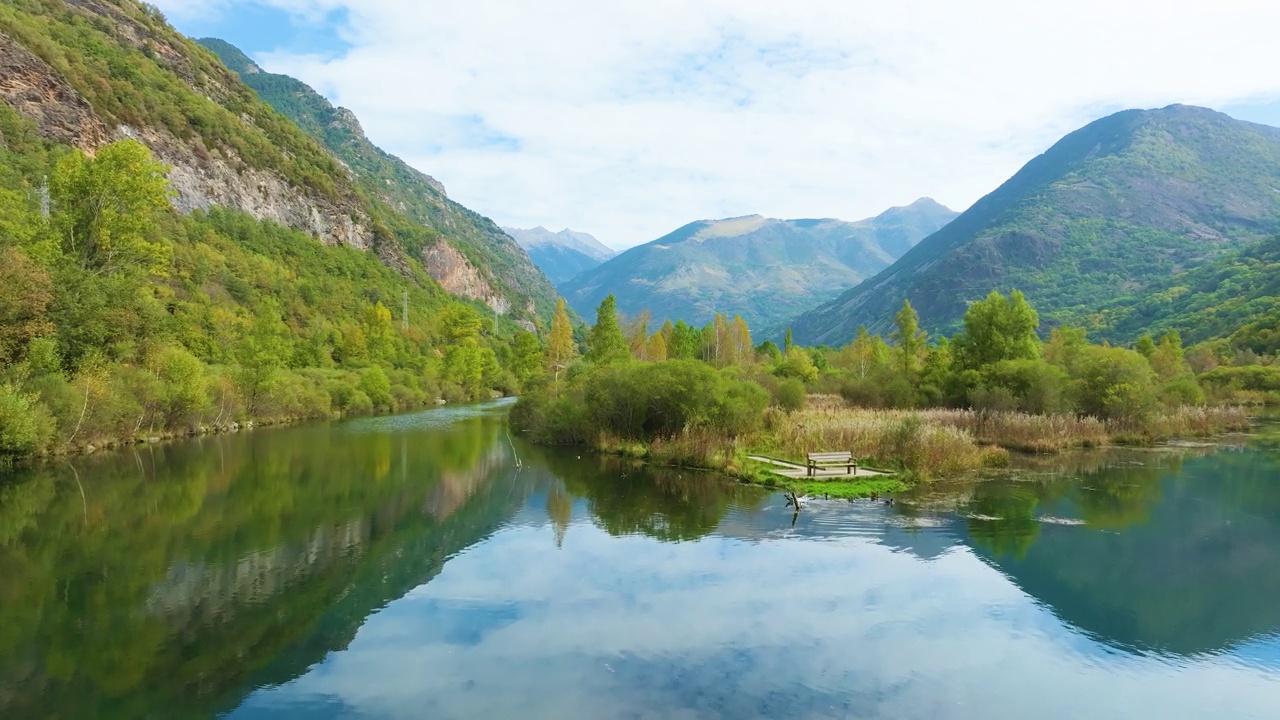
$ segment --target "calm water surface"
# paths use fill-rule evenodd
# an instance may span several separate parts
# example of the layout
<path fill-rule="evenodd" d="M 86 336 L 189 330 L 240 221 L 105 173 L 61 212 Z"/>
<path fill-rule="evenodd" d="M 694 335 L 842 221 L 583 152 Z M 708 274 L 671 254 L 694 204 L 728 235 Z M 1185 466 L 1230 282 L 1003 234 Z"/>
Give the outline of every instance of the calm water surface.
<path fill-rule="evenodd" d="M 650 471 L 571 452 L 547 452 L 508 438 L 501 404 L 196 440 L 62 462 L 10 477 L 0 487 L 0 718 L 864 718 L 1280 718 L 1280 445 L 1263 435 L 1222 447 L 1103 452 L 1024 462 L 1019 471 L 981 482 L 934 488 L 894 505 L 815 501 L 795 518 L 776 496 L 684 472 Z"/>

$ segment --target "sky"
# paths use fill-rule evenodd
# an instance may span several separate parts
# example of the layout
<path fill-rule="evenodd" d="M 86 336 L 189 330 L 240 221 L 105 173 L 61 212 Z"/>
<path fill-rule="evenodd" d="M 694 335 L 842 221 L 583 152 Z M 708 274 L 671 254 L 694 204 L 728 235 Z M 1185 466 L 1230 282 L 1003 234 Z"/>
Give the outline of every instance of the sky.
<path fill-rule="evenodd" d="M 857 220 L 926 196 L 962 211 L 1068 132 L 1116 110 L 1184 103 L 1212 107 L 1242 119 L 1280 126 L 1280 73 L 1274 72 L 1274 28 L 1280 27 L 1280 4 L 1272 0 L 1037 0 L 612 0 L 153 0 L 179 30 L 193 37 L 216 36 L 237 45 L 268 71 L 295 76 L 356 114 L 373 142 L 444 183 L 452 198 L 506 226 L 578 229 L 618 249 L 654 240 L 693 220 L 757 214 L 786 218 L 829 217 Z"/>

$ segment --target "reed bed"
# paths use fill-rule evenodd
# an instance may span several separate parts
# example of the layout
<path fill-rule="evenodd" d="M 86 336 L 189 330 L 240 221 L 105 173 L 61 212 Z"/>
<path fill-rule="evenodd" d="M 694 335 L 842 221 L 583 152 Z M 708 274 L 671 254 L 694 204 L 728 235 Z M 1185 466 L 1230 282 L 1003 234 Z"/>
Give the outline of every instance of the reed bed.
<path fill-rule="evenodd" d="M 966 430 L 981 443 L 995 445 L 1011 450 L 1040 453 L 1057 452 L 1068 448 L 1101 446 L 1110 442 L 1110 433 L 1106 424 L 1094 417 L 1064 414 L 1038 415 L 1016 412 L 987 412 L 953 409 L 933 409 L 920 412 L 924 422 Z"/>
<path fill-rule="evenodd" d="M 772 417 L 777 447 L 787 457 L 802 459 L 807 452 L 839 449 L 851 451 L 857 457 L 895 469 L 902 468 L 923 477 L 943 477 L 1007 462 L 1007 451 L 979 442 L 968 430 L 925 420 L 924 414 L 912 411 L 841 408 L 815 402 L 808 411 Z"/>
<path fill-rule="evenodd" d="M 1141 422 L 1114 422 L 1109 424 L 1109 433 L 1115 442 L 1145 443 L 1157 442 L 1180 437 L 1209 437 L 1228 432 L 1244 432 L 1252 429 L 1251 421 L 1241 406 L 1181 406 L 1158 411 Z"/>
<path fill-rule="evenodd" d="M 888 410 L 849 407 L 837 396 L 811 396 L 806 409 L 788 414 L 776 409 L 768 411 L 763 430 L 733 439 L 707 429 L 694 429 L 644 442 L 630 442 L 604 435 L 597 438 L 597 449 L 663 464 L 723 471 L 745 480 L 766 484 L 774 476 L 744 461 L 749 454 L 771 455 L 800 462 L 808 452 L 848 450 L 867 465 L 900 471 L 919 479 L 943 478 L 1007 464 L 1010 450 L 1038 453 L 1052 453 L 1072 448 L 1101 446 L 1114 443 L 1146 444 L 1177 437 L 1207 437 L 1225 432 L 1249 430 L 1251 421 L 1239 407 L 1183 407 L 1162 411 L 1141 422 L 1123 423 L 1065 414 L 1041 415 L 1013 412 L 985 412 L 958 409 Z"/>

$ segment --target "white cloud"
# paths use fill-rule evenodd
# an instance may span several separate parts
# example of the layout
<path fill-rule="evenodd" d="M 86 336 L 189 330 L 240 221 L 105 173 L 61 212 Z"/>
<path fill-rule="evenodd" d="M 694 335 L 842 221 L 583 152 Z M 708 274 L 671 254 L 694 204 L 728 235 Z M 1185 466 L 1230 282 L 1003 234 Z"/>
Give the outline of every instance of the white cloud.
<path fill-rule="evenodd" d="M 260 58 L 268 69 L 297 76 L 357 113 L 375 142 L 445 182 L 454 198 L 506 225 L 584 229 L 617 246 L 649 241 L 693 219 L 758 212 L 781 217 L 834 216 L 855 220 L 927 194 L 960 209 L 988 192 L 1064 133 L 1111 110 L 1182 102 L 1213 106 L 1280 95 L 1272 52 L 1280 5 L 1271 0 L 1207 3 L 1182 0 L 1061 0 L 881 1 L 650 0 L 643 2 L 468 0 L 260 0 L 312 18 L 345 7 L 350 51 L 331 59 L 278 53 Z"/>

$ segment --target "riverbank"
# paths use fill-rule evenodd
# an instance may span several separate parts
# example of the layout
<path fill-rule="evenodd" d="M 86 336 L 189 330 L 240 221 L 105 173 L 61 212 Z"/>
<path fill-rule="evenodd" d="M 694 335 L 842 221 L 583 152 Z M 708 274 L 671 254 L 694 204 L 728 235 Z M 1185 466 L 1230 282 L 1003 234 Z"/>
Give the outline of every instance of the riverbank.
<path fill-rule="evenodd" d="M 247 432 L 257 428 L 282 427 L 312 422 L 385 416 L 419 411 L 451 404 L 444 400 L 434 401 L 389 409 L 349 409 L 343 412 L 334 410 L 282 417 L 249 418 L 244 420 L 213 424 L 203 424 L 184 428 L 159 430 L 149 429 L 146 433 L 133 434 L 112 438 L 95 437 L 92 441 L 57 445 L 24 455 L 0 457 L 0 470 L 44 458 L 71 457 L 152 444 L 177 441 L 199 437 Z"/>

